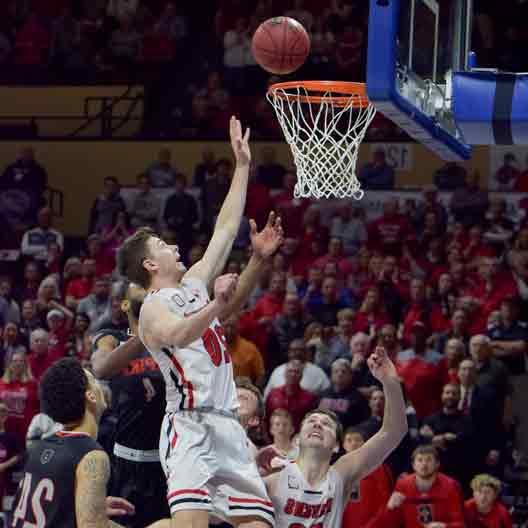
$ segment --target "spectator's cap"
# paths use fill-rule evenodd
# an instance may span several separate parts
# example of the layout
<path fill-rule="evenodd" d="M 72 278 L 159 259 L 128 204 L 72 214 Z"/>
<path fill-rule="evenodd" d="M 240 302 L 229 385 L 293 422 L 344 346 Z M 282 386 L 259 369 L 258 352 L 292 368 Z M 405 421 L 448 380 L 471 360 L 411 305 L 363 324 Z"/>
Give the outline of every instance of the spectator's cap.
<path fill-rule="evenodd" d="M 436 193 L 438 192 L 438 188 L 433 184 L 428 184 L 423 187 L 423 194 L 427 194 Z"/>
<path fill-rule="evenodd" d="M 56 317 L 61 318 L 59 319 L 64 319 L 65 316 L 64 316 L 63 312 L 57 309 L 52 309 L 47 315 L 47 320 L 49 321 L 51 318 Z"/>

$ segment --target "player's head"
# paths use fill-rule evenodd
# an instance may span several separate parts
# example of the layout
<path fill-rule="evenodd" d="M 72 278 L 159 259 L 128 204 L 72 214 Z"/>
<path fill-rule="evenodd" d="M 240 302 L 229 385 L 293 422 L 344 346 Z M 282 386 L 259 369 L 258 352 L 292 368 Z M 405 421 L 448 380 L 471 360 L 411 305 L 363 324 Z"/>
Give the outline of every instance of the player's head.
<path fill-rule="evenodd" d="M 145 227 L 137 230 L 134 234 L 127 238 L 118 251 L 117 258 L 119 272 L 129 280 L 146 289 L 150 288 L 153 278 L 172 278 L 179 280 L 186 269 L 181 261 L 178 246 L 166 244 L 152 229 Z"/>
<path fill-rule="evenodd" d="M 479 511 L 487 512 L 490 510 L 501 490 L 501 482 L 497 479 L 487 474 L 481 474 L 474 477 L 471 482 L 471 487 L 476 504 Z"/>
<path fill-rule="evenodd" d="M 58 361 L 48 368 L 41 380 L 39 387 L 39 393 L 42 411 L 56 421 L 70 427 L 78 425 L 85 419 L 87 414 L 92 416 L 97 425 L 106 407 L 104 395 L 100 385 L 91 373 L 83 368 L 80 362 L 73 358 L 65 358 Z"/>
<path fill-rule="evenodd" d="M 436 448 L 430 445 L 424 445 L 414 449 L 412 456 L 412 466 L 414 471 L 417 476 L 423 479 L 430 479 L 434 477 L 438 471 L 439 467 L 439 457 Z"/>
<path fill-rule="evenodd" d="M 352 427 L 348 427 L 345 432 L 342 444 L 343 449 L 346 453 L 359 449 L 365 442 L 364 433 L 359 430 Z"/>
<path fill-rule="evenodd" d="M 121 309 L 127 316 L 129 323 L 130 331 L 135 334 L 136 333 L 140 312 L 146 292 L 142 287 L 134 283 L 130 283 L 127 288 L 125 297 L 121 303 Z"/>
<path fill-rule="evenodd" d="M 239 404 L 238 414 L 242 426 L 247 430 L 251 428 L 258 427 L 264 415 L 264 407 L 262 393 L 248 378 L 242 377 L 236 378 L 237 393 Z"/>
<path fill-rule="evenodd" d="M 317 449 L 324 453 L 330 458 L 332 453 L 337 451 L 342 439 L 342 426 L 336 414 L 329 410 L 321 409 L 316 409 L 307 413 L 302 421 L 299 436 L 300 455 L 307 449 Z"/>

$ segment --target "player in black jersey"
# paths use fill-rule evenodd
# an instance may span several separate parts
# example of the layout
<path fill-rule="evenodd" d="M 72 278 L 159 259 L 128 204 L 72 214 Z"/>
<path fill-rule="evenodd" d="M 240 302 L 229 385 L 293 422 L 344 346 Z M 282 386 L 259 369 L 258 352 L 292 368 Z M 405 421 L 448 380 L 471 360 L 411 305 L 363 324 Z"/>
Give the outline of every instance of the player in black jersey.
<path fill-rule="evenodd" d="M 159 459 L 159 434 L 165 411 L 165 383 L 157 365 L 136 336 L 139 313 L 145 294 L 143 288 L 130 284 L 122 308 L 128 317 L 130 335 L 113 330 L 102 330 L 95 336 L 92 360 L 95 375 L 99 378 L 108 379 L 112 393 L 113 412 L 117 419 L 115 428 L 112 464 L 112 475 L 108 493 L 127 499 L 135 505 L 135 513 L 119 521 L 131 528 L 142 528 L 147 524 L 170 515 L 166 497 L 167 493 L 166 480 Z"/>
<path fill-rule="evenodd" d="M 75 358 L 64 358 L 52 365 L 43 376 L 39 388 L 42 410 L 54 420 L 64 424 L 64 430 L 48 438 L 35 443 L 29 450 L 24 470 L 24 476 L 17 493 L 11 526 L 17 528 L 31 526 L 41 528 L 117 528 L 121 526 L 108 518 L 109 503 L 106 492 L 110 471 L 109 458 L 96 441 L 99 420 L 105 408 L 103 393 L 97 381 Z M 167 519 L 154 524 L 149 528 L 169 528 L 171 522 Z"/>

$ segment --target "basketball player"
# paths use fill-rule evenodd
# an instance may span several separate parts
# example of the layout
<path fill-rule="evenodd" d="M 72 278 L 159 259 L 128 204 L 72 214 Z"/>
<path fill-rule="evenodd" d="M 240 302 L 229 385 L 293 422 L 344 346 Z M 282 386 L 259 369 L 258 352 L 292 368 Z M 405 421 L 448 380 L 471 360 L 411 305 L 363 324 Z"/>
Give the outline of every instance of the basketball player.
<path fill-rule="evenodd" d="M 109 458 L 96 441 L 99 420 L 105 408 L 103 393 L 97 381 L 75 358 L 64 358 L 55 363 L 45 372 L 39 387 L 42 410 L 55 421 L 64 424 L 64 430 L 38 442 L 29 450 L 23 477 L 15 501 L 15 506 L 11 527 L 18 528 L 36 525 L 40 528 L 85 527 L 118 528 L 122 526 L 108 519 L 109 500 L 106 496 L 106 488 L 110 473 Z M 171 520 L 167 519 L 153 524 L 150 528 L 168 528 Z M 134 510 L 132 505 L 123 500 L 121 506 L 125 506 L 130 513 Z"/>
<path fill-rule="evenodd" d="M 230 124 L 231 143 L 236 160 L 236 168 L 228 194 L 220 211 L 212 238 L 202 259 L 187 271 L 180 259 L 177 246 L 168 246 L 149 229 L 140 229 L 125 241 L 118 254 L 119 269 L 127 278 L 148 290 L 140 315 L 139 336 L 160 367 L 165 379 L 167 406 L 160 439 L 160 458 L 166 474 L 173 527 L 207 528 L 210 511 L 237 526 L 248 525 L 261 528 L 274 524 L 274 512 L 255 464 L 247 448 L 247 435 L 235 416 L 238 405 L 232 367 L 219 319 L 241 308 L 258 280 L 266 259 L 274 253 L 282 241 L 280 221 L 271 214 L 267 226 L 261 233 L 257 233 L 255 223 L 251 221 L 252 256 L 240 279 L 233 273 L 216 278 L 223 269 L 238 231 L 245 204 L 250 160 L 249 129 L 243 137 L 241 123 L 233 117 Z M 209 299 L 208 289 L 214 284 L 214 300 Z"/>
<path fill-rule="evenodd" d="M 109 487 L 109 493 L 126 499 L 135 505 L 135 513 L 120 522 L 132 528 L 140 528 L 169 515 L 166 498 L 166 483 L 159 457 L 159 434 L 165 411 L 165 388 L 161 373 L 157 365 L 136 336 L 140 310 L 146 291 L 131 283 L 127 289 L 126 297 L 121 306 L 128 318 L 130 337 L 126 332 L 112 329 L 102 330 L 95 336 L 94 343 L 95 350 L 91 359 L 96 377 L 108 379 L 112 395 L 112 407 L 117 420 L 113 437 L 112 475 Z"/>
<path fill-rule="evenodd" d="M 338 451 L 341 439 L 341 425 L 333 412 L 324 410 L 315 410 L 308 413 L 302 422 L 299 436 L 300 450 L 298 459 L 285 467 L 281 472 L 265 477 L 267 488 L 275 508 L 276 522 L 279 528 L 303 527 L 332 528 L 340 526 L 344 510 L 351 492 L 360 480 L 377 468 L 398 445 L 406 433 L 407 429 L 404 399 L 395 368 L 382 346 L 377 348 L 367 361 L 371 372 L 383 385 L 383 389 L 386 396 L 385 411 L 381 430 L 358 449 L 344 455 L 330 468 L 330 464 L 333 453 Z"/>

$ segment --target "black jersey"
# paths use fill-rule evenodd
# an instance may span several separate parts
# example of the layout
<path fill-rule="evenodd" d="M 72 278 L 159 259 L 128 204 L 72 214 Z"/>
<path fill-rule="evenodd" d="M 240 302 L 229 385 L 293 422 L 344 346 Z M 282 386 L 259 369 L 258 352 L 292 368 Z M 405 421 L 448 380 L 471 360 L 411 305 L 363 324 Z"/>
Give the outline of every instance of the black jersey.
<path fill-rule="evenodd" d="M 37 442 L 28 449 L 23 478 L 19 486 L 14 503 L 13 518 L 11 526 L 15 528 L 20 528 L 31 526 L 42 528 L 73 528 L 77 527 L 75 512 L 75 478 L 77 466 L 86 454 L 92 451 L 102 449 L 96 441 L 86 434 L 63 432 Z"/>
<path fill-rule="evenodd" d="M 157 450 L 159 446 L 159 438 L 161 425 L 165 412 L 165 386 L 162 375 L 156 363 L 146 350 L 142 356 L 131 361 L 127 367 L 109 381 L 112 394 L 112 410 L 117 420 L 114 433 L 114 441 L 128 448 L 140 450 Z M 97 334 L 94 343 L 95 349 L 100 339 L 109 335 L 113 337 L 121 344 L 129 339 L 126 333 L 113 330 L 103 330 Z"/>

